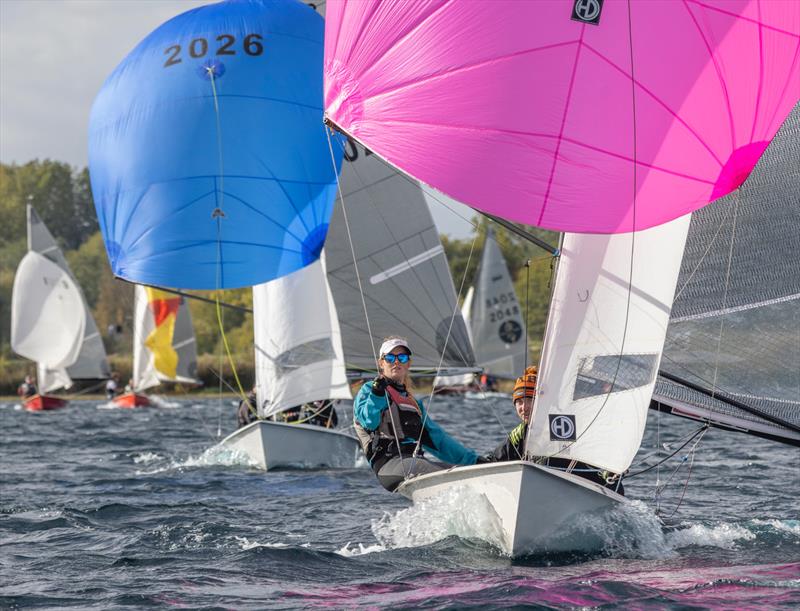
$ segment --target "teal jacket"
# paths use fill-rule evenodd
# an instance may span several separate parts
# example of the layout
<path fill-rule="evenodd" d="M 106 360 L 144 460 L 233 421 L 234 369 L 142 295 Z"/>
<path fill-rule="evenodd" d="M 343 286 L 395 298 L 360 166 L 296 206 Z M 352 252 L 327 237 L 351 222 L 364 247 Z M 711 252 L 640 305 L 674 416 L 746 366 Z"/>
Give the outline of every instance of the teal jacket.
<path fill-rule="evenodd" d="M 450 464 L 467 465 L 475 464 L 479 455 L 474 451 L 466 447 L 449 435 L 429 416 L 425 419 L 426 411 L 422 400 L 416 399 L 420 407 L 425 424 L 425 430 L 430 438 L 432 447 L 425 443 L 420 444 L 424 451 L 433 455 L 439 460 Z M 387 395 L 379 396 L 372 393 L 372 381 L 365 383 L 359 391 L 354 401 L 354 419 L 367 431 L 373 431 L 378 428 L 383 411 L 388 408 L 388 402 Z M 401 440 L 401 445 L 415 445 L 418 440 L 411 438 Z"/>

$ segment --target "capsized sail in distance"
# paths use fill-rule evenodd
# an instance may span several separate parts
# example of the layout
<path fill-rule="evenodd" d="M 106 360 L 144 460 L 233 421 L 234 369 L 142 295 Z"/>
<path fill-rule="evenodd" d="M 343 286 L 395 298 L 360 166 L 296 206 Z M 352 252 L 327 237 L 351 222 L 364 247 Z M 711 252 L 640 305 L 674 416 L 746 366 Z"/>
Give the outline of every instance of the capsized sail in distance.
<path fill-rule="evenodd" d="M 197 363 L 196 342 L 189 309 L 184 297 L 154 288 L 137 285 L 135 291 L 133 366 L 133 391 L 142 391 L 163 382 L 175 382 L 187 384 L 200 384 L 196 377 Z"/>
<path fill-rule="evenodd" d="M 333 163 L 322 119 L 322 86 L 323 20 L 312 9 L 297 0 L 222 2 L 193 9 L 167 22 L 146 37 L 110 75 L 93 104 L 89 132 L 89 167 L 97 213 L 113 273 L 132 282 L 165 287 L 212 289 L 251 286 L 287 274 L 315 261 L 322 249 L 332 209 L 341 147 L 335 147 Z"/>
<path fill-rule="evenodd" d="M 478 0 L 468 2 L 383 0 L 327 1 L 325 49 L 325 110 L 327 120 L 406 173 L 477 209 L 508 219 L 560 231 L 614 233 L 645 229 L 689 213 L 741 185 L 800 96 L 800 3 L 781 0 L 713 0 L 605 2 Z"/>
<path fill-rule="evenodd" d="M 705 393 L 660 376 L 654 393 L 654 406 L 678 415 L 703 420 L 800 446 L 800 107 L 798 103 L 749 178 L 738 191 L 693 214 L 661 366 L 664 373 L 705 389 Z"/>

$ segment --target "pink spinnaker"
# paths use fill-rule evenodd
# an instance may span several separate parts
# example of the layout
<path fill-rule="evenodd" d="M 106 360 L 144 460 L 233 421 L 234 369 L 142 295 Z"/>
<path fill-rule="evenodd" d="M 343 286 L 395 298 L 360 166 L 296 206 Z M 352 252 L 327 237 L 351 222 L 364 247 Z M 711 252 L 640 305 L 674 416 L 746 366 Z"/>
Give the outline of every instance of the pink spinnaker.
<path fill-rule="evenodd" d="M 596 26 L 570 18 L 574 9 L 585 17 L 600 6 L 595 0 L 469 0 L 328 0 L 325 47 L 325 115 L 335 125 L 408 174 L 477 209 L 516 221 L 562 231 L 616 234 L 661 224 L 701 207 L 737 188 L 747 177 L 800 96 L 800 0 L 605 0 Z"/>

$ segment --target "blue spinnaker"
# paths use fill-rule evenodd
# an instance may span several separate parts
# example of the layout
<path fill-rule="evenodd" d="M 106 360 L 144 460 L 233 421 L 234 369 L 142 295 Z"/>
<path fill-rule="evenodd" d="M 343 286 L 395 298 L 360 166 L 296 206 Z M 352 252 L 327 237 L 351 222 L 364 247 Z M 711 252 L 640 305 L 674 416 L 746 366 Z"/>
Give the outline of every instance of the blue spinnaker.
<path fill-rule="evenodd" d="M 231 0 L 190 10 L 163 24 L 142 41 L 110 75 L 97 97 L 90 117 L 89 160 L 92 188 L 99 221 L 114 275 L 137 283 L 193 289 L 233 288 L 258 284 L 292 272 L 319 258 L 332 210 L 342 146 L 334 143 L 335 162 L 331 157 L 322 114 L 323 20 L 312 8 L 296 0 Z"/>

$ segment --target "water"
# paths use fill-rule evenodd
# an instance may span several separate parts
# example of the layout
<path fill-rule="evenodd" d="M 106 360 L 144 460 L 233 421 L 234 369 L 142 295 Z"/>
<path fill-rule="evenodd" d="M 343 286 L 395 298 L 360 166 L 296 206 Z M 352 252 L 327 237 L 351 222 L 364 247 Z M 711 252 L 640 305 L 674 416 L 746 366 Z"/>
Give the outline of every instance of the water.
<path fill-rule="evenodd" d="M 479 503 L 453 497 L 420 508 L 381 489 L 369 469 L 259 473 L 241 456 L 213 447 L 220 423 L 223 435 L 232 429 L 234 408 L 227 399 L 169 400 L 159 409 L 111 410 L 96 402 L 77 402 L 58 412 L 34 414 L 0 403 L 2 451 L 0 508 L 0 608 L 113 608 L 135 607 L 246 608 L 371 607 L 503 607 L 527 605 L 545 609 L 596 607 L 657 608 L 777 609 L 800 608 L 800 450 L 743 435 L 712 430 L 700 441 L 682 504 L 664 528 L 654 514 L 655 470 L 626 482 L 627 496 L 640 501 L 611 522 L 595 526 L 604 543 L 604 551 L 591 555 L 534 556 L 512 561 L 475 535 L 490 524 Z M 487 399 L 439 398 L 432 414 L 450 431 L 480 451 L 489 450 L 514 423 L 508 398 Z M 653 451 L 660 430 L 660 442 L 673 442 L 690 433 L 697 424 L 652 413 L 641 455 Z M 671 514 L 682 496 L 689 460 L 665 490 L 660 502 L 663 516 Z M 661 482 L 668 480 L 674 461 L 660 470 Z"/>

